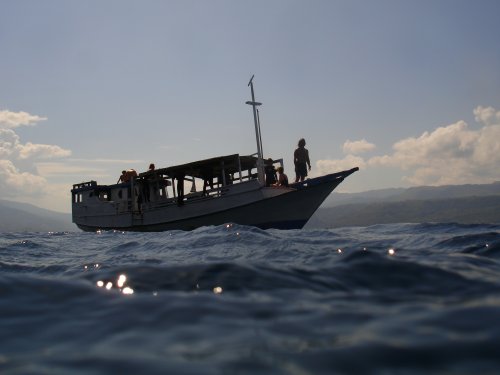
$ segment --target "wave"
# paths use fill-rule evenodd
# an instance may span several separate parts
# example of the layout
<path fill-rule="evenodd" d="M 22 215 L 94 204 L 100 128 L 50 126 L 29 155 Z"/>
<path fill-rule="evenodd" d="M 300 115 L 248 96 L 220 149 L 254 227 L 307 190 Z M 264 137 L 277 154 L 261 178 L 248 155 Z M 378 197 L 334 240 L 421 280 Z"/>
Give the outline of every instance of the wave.
<path fill-rule="evenodd" d="M 500 345 L 500 333 L 496 323 L 500 308 L 499 225 L 419 224 L 402 223 L 367 227 L 283 231 L 258 229 L 230 224 L 200 228 L 192 232 L 136 233 L 111 232 L 89 233 L 13 233 L 0 235 L 0 343 L 0 372 L 7 374 L 32 373 L 96 374 L 109 373 L 133 374 L 306 373 L 322 374 L 339 373 L 495 373 L 500 366 L 496 348 Z"/>

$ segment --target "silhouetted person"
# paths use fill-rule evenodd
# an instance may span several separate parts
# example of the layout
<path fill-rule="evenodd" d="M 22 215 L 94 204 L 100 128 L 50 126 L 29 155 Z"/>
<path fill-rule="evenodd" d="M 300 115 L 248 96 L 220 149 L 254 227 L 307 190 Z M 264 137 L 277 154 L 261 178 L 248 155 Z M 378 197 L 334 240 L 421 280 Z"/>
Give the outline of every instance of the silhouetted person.
<path fill-rule="evenodd" d="M 126 171 L 124 170 L 123 169 L 122 173 L 117 182 L 117 184 L 119 183 L 123 183 L 127 181 L 125 181 L 126 179 Z"/>
<path fill-rule="evenodd" d="M 129 182 L 133 178 L 137 178 L 137 172 L 133 169 L 129 169 L 125 171 L 122 171 L 122 175 L 120 177 L 118 181 L 118 183 L 120 182 L 124 183 Z"/>
<path fill-rule="evenodd" d="M 185 172 L 183 171 L 179 171 L 175 173 L 175 177 L 177 180 L 177 204 L 181 207 L 184 203 L 184 184 Z"/>
<path fill-rule="evenodd" d="M 143 190 L 142 188 L 145 202 L 150 202 L 150 188 L 152 180 L 156 177 L 152 175 L 146 175 L 143 180 Z M 155 170 L 155 164 L 151 163 L 148 168 L 148 171 L 151 172 Z"/>
<path fill-rule="evenodd" d="M 273 164 L 273 160 L 270 158 L 266 160 L 265 171 L 265 178 L 266 182 L 265 186 L 268 187 L 275 184 L 277 180 L 276 170 Z"/>
<path fill-rule="evenodd" d="M 284 187 L 288 187 L 289 185 L 288 178 L 286 174 L 284 172 L 284 168 L 280 166 L 281 167 L 278 167 L 277 171 L 279 175 L 277 183 L 276 182 L 275 186 Z"/>
<path fill-rule="evenodd" d="M 207 196 L 207 187 L 210 187 L 210 189 L 213 189 L 213 173 L 212 168 L 207 167 L 202 170 L 201 173 L 204 182 L 203 187 L 203 196 Z"/>
<path fill-rule="evenodd" d="M 307 175 L 308 170 L 310 171 L 311 167 L 308 150 L 305 147 L 306 143 L 304 139 L 305 138 L 301 138 L 298 143 L 298 148 L 294 152 L 294 162 L 295 168 L 296 178 L 295 182 L 303 181 Z"/>

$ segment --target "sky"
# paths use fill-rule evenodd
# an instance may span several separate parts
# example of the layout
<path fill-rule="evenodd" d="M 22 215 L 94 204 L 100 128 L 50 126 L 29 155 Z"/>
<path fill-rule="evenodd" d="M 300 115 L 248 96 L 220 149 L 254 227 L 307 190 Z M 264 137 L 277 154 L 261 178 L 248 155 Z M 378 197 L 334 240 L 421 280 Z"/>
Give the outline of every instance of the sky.
<path fill-rule="evenodd" d="M 253 0 L 156 0 L 132 1 L 0 0 L 0 197 L 63 212 L 71 212 L 70 190 L 73 184 L 96 179 L 100 185 L 116 183 L 122 169 L 146 170 L 150 162 L 163 167 L 234 153 L 245 155 L 256 153 L 255 136 L 248 83 L 252 75 L 260 111 L 264 156 L 284 160 L 285 172 L 293 179 L 293 152 L 300 138 L 305 138 L 312 162 L 310 177 L 357 167 L 361 169 L 343 182 L 337 191 L 356 192 L 394 187 L 480 183 L 500 181 L 500 0 Z"/>

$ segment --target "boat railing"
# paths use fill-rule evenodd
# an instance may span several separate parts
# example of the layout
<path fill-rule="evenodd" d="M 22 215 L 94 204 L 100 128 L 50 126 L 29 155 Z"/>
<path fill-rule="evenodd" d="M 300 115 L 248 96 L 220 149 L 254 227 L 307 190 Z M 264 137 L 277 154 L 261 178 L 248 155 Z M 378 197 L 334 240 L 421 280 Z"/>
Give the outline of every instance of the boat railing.
<path fill-rule="evenodd" d="M 89 187 L 93 187 L 97 186 L 97 182 L 93 180 L 91 180 L 91 181 L 79 183 L 80 184 L 73 184 L 73 190 L 89 188 Z"/>
<path fill-rule="evenodd" d="M 118 213 L 137 212 L 147 208 L 162 207 L 178 204 L 177 180 L 171 176 L 165 175 L 147 175 L 137 177 L 125 182 L 108 185 L 98 185 L 96 181 L 87 181 L 73 185 L 73 197 L 72 202 L 78 204 L 93 205 L 97 203 L 114 205 Z M 230 186 L 236 186 L 259 178 L 254 166 L 242 170 L 240 166 L 236 172 L 215 177 L 211 185 L 201 189 L 205 181 L 197 176 L 185 176 L 184 181 L 187 186 L 191 183 L 191 187 L 183 196 L 183 201 L 187 203 L 197 202 L 221 197 L 232 191 L 237 192 Z"/>

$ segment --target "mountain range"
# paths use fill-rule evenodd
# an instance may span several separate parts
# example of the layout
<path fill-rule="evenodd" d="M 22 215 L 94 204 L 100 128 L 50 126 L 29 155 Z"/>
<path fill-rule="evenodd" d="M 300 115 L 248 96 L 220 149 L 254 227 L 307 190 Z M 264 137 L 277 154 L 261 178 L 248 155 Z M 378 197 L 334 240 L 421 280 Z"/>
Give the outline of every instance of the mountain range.
<path fill-rule="evenodd" d="M 72 231 L 78 230 L 76 226 L 72 223 L 70 214 L 57 212 L 45 209 L 29 204 L 4 200 L 0 200 L 0 232 L 49 232 Z"/>
<path fill-rule="evenodd" d="M 338 193 L 334 191 L 325 201 L 322 206 L 329 207 L 352 203 L 359 204 L 363 203 L 390 202 L 417 200 L 445 199 L 471 197 L 500 195 L 500 181 L 489 184 L 444 185 L 442 186 L 423 186 L 407 188 L 394 188 L 374 190 L 358 193 Z"/>
<path fill-rule="evenodd" d="M 500 181 L 491 184 L 463 185 L 454 185 L 434 187 L 427 186 L 408 188 L 398 188 L 375 190 L 359 193 L 341 193 L 333 192 L 307 223 L 306 228 L 332 228 L 350 226 L 365 226 L 377 224 L 409 222 L 415 223 L 422 222 L 454 222 L 467 224 L 478 223 L 500 223 Z M 78 229 L 71 221 L 71 214 L 55 212 L 29 204 L 4 200 L 0 200 L 0 232 L 33 232 L 77 231 Z"/>
<path fill-rule="evenodd" d="M 500 223 L 500 181 L 490 184 L 479 184 L 439 186 L 435 187 L 427 186 L 376 190 L 359 193 L 332 193 L 307 224 L 305 228 L 332 228 L 350 226 L 366 226 L 380 224 L 408 222 L 412 223 L 427 222 L 453 222 L 466 224 L 485 223 Z"/>

